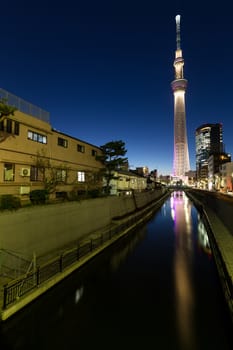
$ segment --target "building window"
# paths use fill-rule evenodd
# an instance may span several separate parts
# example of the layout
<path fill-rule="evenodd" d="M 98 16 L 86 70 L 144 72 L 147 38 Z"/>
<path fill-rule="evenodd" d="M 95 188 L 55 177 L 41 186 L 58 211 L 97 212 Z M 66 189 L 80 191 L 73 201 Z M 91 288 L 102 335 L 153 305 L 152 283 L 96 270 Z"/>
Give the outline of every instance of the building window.
<path fill-rule="evenodd" d="M 56 173 L 56 178 L 58 182 L 66 182 L 66 178 L 67 174 L 66 170 L 62 169 L 58 169 Z"/>
<path fill-rule="evenodd" d="M 68 141 L 65 139 L 58 137 L 58 145 L 63 147 L 66 148 L 68 147 Z"/>
<path fill-rule="evenodd" d="M 7 133 L 12 133 L 12 120 L 8 119 L 6 121 L 6 129 Z"/>
<path fill-rule="evenodd" d="M 78 182 L 85 182 L 85 172 L 83 171 L 78 171 L 77 174 L 77 178 Z"/>
<path fill-rule="evenodd" d="M 92 153 L 91 151 L 92 156 L 97 156 L 97 151 L 93 149 L 92 148 Z"/>
<path fill-rule="evenodd" d="M 19 122 L 12 121 L 11 119 L 5 119 L 0 122 L 0 131 L 4 131 L 10 134 L 14 133 L 15 135 L 19 135 Z"/>
<path fill-rule="evenodd" d="M 14 133 L 15 135 L 19 135 L 19 122 L 15 122 L 14 125 Z"/>
<path fill-rule="evenodd" d="M 44 175 L 43 171 L 44 169 L 36 167 L 37 166 L 31 166 L 30 173 L 30 181 L 38 181 L 42 182 L 44 179 Z"/>
<path fill-rule="evenodd" d="M 77 151 L 83 153 L 85 152 L 85 146 L 78 144 L 77 147 Z"/>
<path fill-rule="evenodd" d="M 10 163 L 5 163 L 4 166 L 4 181 L 14 181 L 14 164 Z"/>
<path fill-rule="evenodd" d="M 47 144 L 47 136 L 42 135 L 32 131 L 28 131 L 28 139 L 32 140 L 33 141 L 45 144 Z"/>

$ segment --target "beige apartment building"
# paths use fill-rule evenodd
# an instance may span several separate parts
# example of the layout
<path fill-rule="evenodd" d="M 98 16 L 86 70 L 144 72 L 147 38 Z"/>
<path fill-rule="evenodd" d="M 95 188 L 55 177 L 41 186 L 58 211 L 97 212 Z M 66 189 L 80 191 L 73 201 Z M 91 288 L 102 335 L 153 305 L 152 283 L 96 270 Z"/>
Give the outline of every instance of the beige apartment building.
<path fill-rule="evenodd" d="M 20 196 L 23 199 L 27 199 L 30 192 L 35 189 L 42 189 L 46 187 L 50 189 L 50 198 L 58 197 L 62 194 L 67 193 L 76 193 L 90 189 L 94 189 L 102 185 L 99 175 L 99 171 L 103 166 L 100 161 L 96 160 L 96 155 L 101 155 L 101 150 L 99 147 L 57 131 L 51 127 L 49 120 L 49 113 L 0 88 L 0 98 L 7 98 L 7 103 L 17 108 L 13 116 L 8 117 L 0 122 L 0 194 L 11 194 Z"/>
<path fill-rule="evenodd" d="M 119 171 L 114 171 L 114 178 L 110 180 L 110 185 L 111 187 L 110 194 L 115 195 L 132 195 L 132 192 L 135 191 L 139 192 L 144 191 L 147 187 L 147 181 L 146 177 L 143 176 L 126 170 L 117 170 Z"/>

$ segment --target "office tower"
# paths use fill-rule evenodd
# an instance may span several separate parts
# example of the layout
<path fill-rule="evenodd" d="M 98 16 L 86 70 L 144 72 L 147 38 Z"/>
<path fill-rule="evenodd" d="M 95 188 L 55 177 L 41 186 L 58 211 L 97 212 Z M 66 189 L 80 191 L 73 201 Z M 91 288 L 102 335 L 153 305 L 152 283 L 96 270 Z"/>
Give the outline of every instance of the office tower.
<path fill-rule="evenodd" d="M 196 162 L 197 180 L 206 180 L 207 182 L 208 176 L 208 160 L 211 155 L 219 155 L 223 153 L 224 149 L 223 145 L 222 130 L 222 124 L 218 123 L 214 124 L 204 124 L 197 128 L 195 133 L 196 153 Z"/>
<path fill-rule="evenodd" d="M 185 101 L 185 93 L 187 86 L 187 81 L 184 77 L 183 71 L 184 61 L 182 56 L 182 52 L 180 42 L 180 14 L 175 17 L 176 21 L 176 47 L 174 64 L 175 74 L 175 80 L 171 84 L 172 89 L 174 97 L 174 153 L 173 172 L 173 176 L 182 180 L 186 179 L 185 178 L 185 173 L 189 171 L 190 169 L 189 155 L 187 137 L 186 124 Z"/>

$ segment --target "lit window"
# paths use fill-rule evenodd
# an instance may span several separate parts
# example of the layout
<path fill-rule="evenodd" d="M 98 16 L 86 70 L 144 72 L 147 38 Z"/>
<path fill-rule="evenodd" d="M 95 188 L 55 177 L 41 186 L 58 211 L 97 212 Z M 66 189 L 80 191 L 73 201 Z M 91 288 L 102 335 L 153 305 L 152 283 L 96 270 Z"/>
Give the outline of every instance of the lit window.
<path fill-rule="evenodd" d="M 35 132 L 33 132 L 29 130 L 28 133 L 28 139 L 33 140 L 33 141 L 45 144 L 47 143 L 47 136 L 42 135 Z"/>
<path fill-rule="evenodd" d="M 62 169 L 59 169 L 58 171 L 57 169 L 56 176 L 57 181 L 61 182 L 65 182 L 66 181 L 66 177 L 67 175 L 66 170 Z"/>
<path fill-rule="evenodd" d="M 5 163 L 4 166 L 4 181 L 14 181 L 14 164 L 10 163 Z"/>
<path fill-rule="evenodd" d="M 83 171 L 79 171 L 78 170 L 77 175 L 78 182 L 85 182 L 85 172 Z"/>

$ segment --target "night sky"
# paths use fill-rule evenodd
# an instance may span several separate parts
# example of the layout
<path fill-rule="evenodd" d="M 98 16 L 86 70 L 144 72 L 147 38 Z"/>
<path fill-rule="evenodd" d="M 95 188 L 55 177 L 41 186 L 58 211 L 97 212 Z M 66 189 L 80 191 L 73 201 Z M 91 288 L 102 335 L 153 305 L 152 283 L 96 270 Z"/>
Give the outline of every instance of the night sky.
<path fill-rule="evenodd" d="M 159 174 L 171 174 L 173 163 L 173 96 L 170 84 L 174 77 L 173 63 L 176 49 L 176 34 L 175 15 L 181 14 L 181 46 L 185 62 L 184 76 L 188 81 L 188 88 L 186 94 L 186 115 L 191 169 L 195 170 L 195 129 L 205 123 L 223 123 L 223 139 L 226 151 L 233 156 L 233 27 L 231 1 L 172 1 L 160 0 L 126 1 L 77 0 L 55 1 L 45 0 L 35 1 L 12 0 L 1 2 L 1 22 L 0 87 L 50 112 L 50 121 L 53 128 L 98 146 L 113 140 L 124 140 L 126 146 L 130 167 L 148 166 L 150 170 L 158 169 Z"/>

